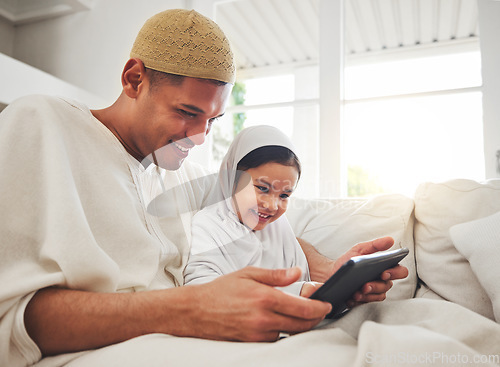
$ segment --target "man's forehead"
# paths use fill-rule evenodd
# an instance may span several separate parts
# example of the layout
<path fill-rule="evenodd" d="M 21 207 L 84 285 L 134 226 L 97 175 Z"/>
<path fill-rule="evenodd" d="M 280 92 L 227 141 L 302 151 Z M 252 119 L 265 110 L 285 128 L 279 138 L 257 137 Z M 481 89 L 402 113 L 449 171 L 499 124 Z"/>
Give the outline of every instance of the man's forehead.
<path fill-rule="evenodd" d="M 193 78 L 187 78 L 195 81 L 191 81 L 179 86 L 177 92 L 173 90 L 173 93 L 177 93 L 172 102 L 181 107 L 200 114 L 210 115 L 210 117 L 219 117 L 224 115 L 228 99 L 230 96 L 232 86 L 230 84 L 222 85 L 207 84 L 203 83 L 200 85 L 199 79 Z"/>

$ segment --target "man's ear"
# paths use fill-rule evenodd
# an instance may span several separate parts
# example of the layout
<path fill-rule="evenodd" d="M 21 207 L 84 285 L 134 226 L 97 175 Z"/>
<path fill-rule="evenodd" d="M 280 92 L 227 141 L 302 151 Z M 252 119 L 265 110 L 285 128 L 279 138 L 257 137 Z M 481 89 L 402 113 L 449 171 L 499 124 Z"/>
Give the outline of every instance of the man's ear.
<path fill-rule="evenodd" d="M 143 63 L 140 59 L 134 58 L 128 60 L 125 66 L 121 76 L 123 90 L 128 97 L 132 98 L 136 98 L 138 94 L 144 85 L 145 75 L 145 68 Z"/>

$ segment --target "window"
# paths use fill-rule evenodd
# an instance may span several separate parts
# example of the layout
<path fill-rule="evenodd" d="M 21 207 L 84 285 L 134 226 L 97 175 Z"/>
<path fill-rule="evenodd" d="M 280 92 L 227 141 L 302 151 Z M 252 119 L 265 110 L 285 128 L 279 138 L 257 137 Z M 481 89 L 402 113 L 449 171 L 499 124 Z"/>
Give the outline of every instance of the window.
<path fill-rule="evenodd" d="M 228 108 L 224 117 L 214 124 L 211 168 L 217 169 L 225 153 L 236 134 L 244 128 L 263 124 L 275 126 L 291 137 L 293 132 L 294 108 L 288 104 L 293 100 L 294 92 L 294 78 L 292 74 L 250 79 L 237 83 L 233 89 L 231 104 Z"/>
<path fill-rule="evenodd" d="M 363 1 L 345 0 L 340 2 L 313 0 L 300 2 L 287 0 L 280 2 L 280 11 L 272 15 L 291 30 L 300 21 L 308 31 L 301 38 L 290 32 L 276 40 L 270 19 L 262 16 L 252 25 L 246 23 L 246 13 L 268 14 L 269 2 L 256 0 L 225 1 L 218 7 L 220 19 L 234 33 L 234 43 L 239 46 L 242 74 L 253 78 L 242 81 L 243 97 L 228 108 L 224 125 L 220 122 L 216 128 L 213 148 L 220 158 L 239 128 L 259 124 L 273 124 L 291 136 L 303 165 L 303 173 L 296 195 L 311 197 L 333 195 L 368 196 L 381 193 L 401 193 L 412 196 L 417 185 L 425 181 L 442 181 L 459 177 L 480 180 L 485 178 L 482 106 L 481 53 L 479 49 L 478 11 L 476 1 Z M 303 17 L 295 17 L 298 8 Z"/>
<path fill-rule="evenodd" d="M 467 52 L 447 55 L 352 67 L 345 70 L 345 93 L 346 97 L 344 113 L 345 140 L 345 157 L 348 169 L 348 193 L 352 196 L 363 196 L 386 192 L 397 192 L 412 196 L 419 183 L 426 181 L 441 181 L 456 178 L 484 179 L 480 61 L 479 52 Z"/>

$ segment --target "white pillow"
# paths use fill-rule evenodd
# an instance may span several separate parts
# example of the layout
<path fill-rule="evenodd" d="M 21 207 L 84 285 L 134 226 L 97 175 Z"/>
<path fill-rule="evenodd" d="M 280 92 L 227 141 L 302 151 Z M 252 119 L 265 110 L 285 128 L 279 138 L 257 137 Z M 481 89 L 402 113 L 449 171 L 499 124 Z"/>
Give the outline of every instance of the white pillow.
<path fill-rule="evenodd" d="M 500 211 L 500 180 L 491 180 L 481 183 L 472 180 L 459 179 L 440 183 L 425 183 L 420 185 L 415 194 L 415 224 L 414 233 L 417 274 L 422 283 L 415 297 L 440 298 L 457 303 L 489 318 L 494 319 L 491 301 L 472 270 L 468 261 L 456 249 L 449 235 L 449 231 L 452 226 L 484 217 Z"/>
<path fill-rule="evenodd" d="M 413 211 L 414 205 L 412 199 L 401 195 L 392 194 L 376 196 L 370 199 L 349 199 L 311 200 L 292 197 L 287 214 L 289 221 L 297 236 L 313 244 L 320 253 L 332 259 L 336 259 L 355 244 L 386 236 L 394 237 L 395 243 L 394 248 L 405 247 L 409 248 L 410 253 L 401 263 L 409 269 L 409 276 L 405 279 L 396 281 L 392 289 L 387 295 L 387 299 L 405 299 L 413 297 L 416 289 L 417 280 L 416 276 L 413 239 Z"/>
<path fill-rule="evenodd" d="M 469 262 L 472 270 L 485 290 L 491 300 L 496 321 L 500 323 L 500 212 L 491 216 L 477 220 L 453 226 L 450 230 L 450 235 L 456 248 Z"/>

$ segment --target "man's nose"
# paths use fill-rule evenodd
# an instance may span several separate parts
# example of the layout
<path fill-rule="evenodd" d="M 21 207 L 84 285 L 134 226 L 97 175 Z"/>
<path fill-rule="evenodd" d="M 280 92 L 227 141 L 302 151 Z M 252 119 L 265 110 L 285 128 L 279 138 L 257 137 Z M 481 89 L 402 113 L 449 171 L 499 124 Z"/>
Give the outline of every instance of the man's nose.
<path fill-rule="evenodd" d="M 200 145 L 204 143 L 208 132 L 208 126 L 209 126 L 208 122 L 200 122 L 194 127 L 189 131 L 187 137 L 196 145 Z"/>

